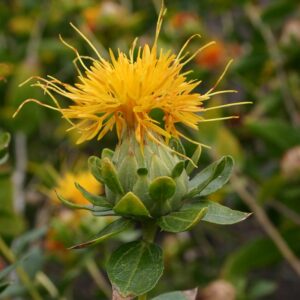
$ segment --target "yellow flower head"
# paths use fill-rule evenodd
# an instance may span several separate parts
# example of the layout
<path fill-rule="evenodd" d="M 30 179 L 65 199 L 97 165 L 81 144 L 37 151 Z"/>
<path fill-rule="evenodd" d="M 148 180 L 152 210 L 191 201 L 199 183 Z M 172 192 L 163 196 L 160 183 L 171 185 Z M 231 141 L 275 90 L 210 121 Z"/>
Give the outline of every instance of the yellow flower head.
<path fill-rule="evenodd" d="M 58 203 L 57 194 L 58 194 L 67 199 L 71 202 L 75 204 L 91 204 L 83 196 L 75 186 L 74 182 L 76 182 L 83 186 L 87 189 L 92 193 L 99 195 L 103 193 L 103 186 L 93 177 L 89 171 L 82 171 L 79 173 L 75 174 L 68 172 L 63 176 L 57 179 L 55 191 L 51 191 L 51 198 L 54 202 Z"/>
<path fill-rule="evenodd" d="M 54 101 L 55 107 L 50 106 L 33 99 L 26 100 L 23 104 L 29 101 L 33 101 L 50 108 L 60 111 L 63 117 L 69 121 L 72 125 L 70 129 L 77 129 L 81 134 L 78 143 L 93 139 L 95 136 L 99 140 L 115 127 L 119 140 L 125 130 L 133 131 L 138 142 L 143 145 L 146 138 L 159 142 L 158 136 L 163 137 L 167 142 L 172 136 L 177 138 L 181 136 L 185 137 L 175 126 L 180 123 L 197 130 L 199 122 L 207 121 L 199 113 L 210 109 L 214 109 L 219 107 L 203 108 L 203 101 L 207 100 L 214 95 L 227 92 L 235 92 L 230 90 L 222 91 L 214 91 L 225 73 L 230 63 L 226 67 L 223 73 L 213 88 L 203 94 L 194 91 L 201 81 L 187 80 L 187 74 L 192 71 L 183 71 L 183 67 L 203 49 L 214 43 L 212 42 L 199 49 L 191 56 L 183 53 L 188 44 L 196 35 L 190 37 L 176 56 L 171 50 L 158 49 L 157 43 L 164 15 L 166 10 L 162 8 L 158 19 L 155 38 L 152 47 L 147 44 L 142 47 L 136 47 L 137 40 L 134 41 L 128 55 L 119 50 L 116 55 L 110 50 L 110 60 L 105 60 L 98 52 L 92 44 L 75 26 L 71 25 L 87 42 L 96 53 L 97 59 L 84 57 L 79 54 L 76 49 L 68 44 L 61 38 L 62 42 L 72 49 L 77 55 L 76 60 L 84 70 L 82 73 L 78 67 L 78 82 L 74 85 L 64 83 L 49 75 L 47 80 L 39 77 L 34 85 L 42 88 Z M 52 92 L 63 96 L 70 100 L 70 105 L 62 109 Z M 149 115 L 155 108 L 163 112 L 163 125 Z M 87 58 L 92 62 L 89 67 L 84 63 Z M 222 105 L 225 106 L 235 105 L 240 103 Z"/>

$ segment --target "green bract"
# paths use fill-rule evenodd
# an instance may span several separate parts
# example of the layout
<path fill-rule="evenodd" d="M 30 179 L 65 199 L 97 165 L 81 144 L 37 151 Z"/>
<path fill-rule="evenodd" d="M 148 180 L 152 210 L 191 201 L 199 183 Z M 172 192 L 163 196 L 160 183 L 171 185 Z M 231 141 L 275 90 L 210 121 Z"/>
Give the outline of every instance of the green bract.
<path fill-rule="evenodd" d="M 186 162 L 181 154 L 184 150 L 179 140 L 171 140 L 170 148 L 148 140 L 142 148 L 133 135 L 127 134 L 114 152 L 108 149 L 104 149 L 100 158 L 93 156 L 89 158 L 90 171 L 96 179 L 105 186 L 105 195 L 93 195 L 83 187 L 76 183 L 76 187 L 91 204 L 87 205 L 76 205 L 58 195 L 61 201 L 66 205 L 70 207 L 89 210 L 96 216 L 114 216 L 119 217 L 96 235 L 93 239 L 71 247 L 71 249 L 77 249 L 96 244 L 132 227 L 136 222 L 142 225 L 144 241 L 139 241 L 125 244 L 114 252 L 107 266 L 110 280 L 121 296 L 138 296 L 152 289 L 162 274 L 163 267 L 162 252 L 158 245 L 153 244 L 153 237 L 157 227 L 164 231 L 176 233 L 189 230 L 201 221 L 224 225 L 236 223 L 245 219 L 249 214 L 234 210 L 219 204 L 203 198 L 223 187 L 229 179 L 233 166 L 233 159 L 229 156 L 224 156 L 201 171 L 191 178 L 189 176 L 193 171 L 199 159 L 202 148 L 198 147 L 190 160 Z"/>
<path fill-rule="evenodd" d="M 172 149 L 148 140 L 142 148 L 133 135 L 128 134 L 122 141 L 115 151 L 104 149 L 100 158 L 93 156 L 89 158 L 89 166 L 93 176 L 105 186 L 105 195 L 93 195 L 76 183 L 76 187 L 92 205 L 76 205 L 58 195 L 61 201 L 70 207 L 89 210 L 96 216 L 104 216 L 108 215 L 119 216 L 133 222 L 151 221 L 165 231 L 176 232 L 189 230 L 201 220 L 218 224 L 233 224 L 246 218 L 249 214 L 232 210 L 219 204 L 207 201 L 204 197 L 223 187 L 229 179 L 233 166 L 233 159 L 229 156 L 224 156 L 201 171 L 190 179 L 188 174 L 194 170 L 192 161 L 185 162 L 177 151 L 182 151 L 179 141 L 171 140 Z M 192 158 L 196 164 L 201 151 L 198 146 Z M 83 243 L 83 245 L 91 243 Z"/>

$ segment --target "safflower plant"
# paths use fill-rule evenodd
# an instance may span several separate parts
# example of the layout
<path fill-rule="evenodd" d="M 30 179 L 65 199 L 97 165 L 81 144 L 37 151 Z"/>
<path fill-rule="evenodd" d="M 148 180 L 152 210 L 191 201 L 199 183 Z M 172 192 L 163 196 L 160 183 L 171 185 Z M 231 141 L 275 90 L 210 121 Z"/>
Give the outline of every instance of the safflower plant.
<path fill-rule="evenodd" d="M 74 85 L 66 84 L 51 76 L 47 78 L 36 77 L 33 86 L 41 87 L 54 103 L 54 107 L 34 99 L 25 100 L 18 110 L 26 103 L 32 101 L 59 112 L 71 125 L 70 130 L 77 129 L 80 134 L 78 144 L 95 138 L 101 140 L 107 133 L 115 128 L 118 138 L 118 143 L 114 150 L 104 149 L 100 157 L 91 156 L 88 161 L 90 172 L 103 186 L 105 191 L 102 195 L 93 194 L 78 183 L 74 183 L 80 192 L 89 202 L 89 205 L 74 203 L 57 194 L 62 203 L 74 209 L 84 209 L 99 217 L 112 216 L 118 217 L 91 240 L 73 246 L 69 249 L 79 249 L 97 244 L 134 226 L 141 228 L 142 234 L 140 239 L 122 245 L 113 252 L 107 264 L 107 272 L 114 291 L 114 297 L 120 299 L 147 299 L 147 293 L 154 288 L 164 271 L 163 251 L 155 241 L 155 237 L 158 231 L 177 233 L 190 230 L 201 221 L 224 225 L 240 222 L 250 214 L 233 210 L 220 204 L 207 200 L 206 197 L 224 186 L 229 179 L 233 166 L 233 159 L 229 156 L 224 156 L 193 176 L 195 172 L 203 145 L 192 140 L 177 129 L 179 123 L 197 131 L 199 122 L 215 121 L 201 116 L 202 112 L 223 107 L 249 103 L 240 102 L 205 108 L 203 103 L 215 95 L 234 91 L 230 90 L 216 91 L 217 86 L 226 72 L 228 65 L 213 88 L 203 94 L 193 91 L 199 86 L 200 81 L 187 79 L 187 75 L 191 72 L 182 70 L 200 51 L 212 44 L 207 44 L 190 56 L 185 50 L 189 43 L 196 35 L 187 40 L 177 55 L 158 47 L 158 39 L 166 9 L 162 8 L 158 18 L 154 42 L 152 46 L 146 45 L 138 47 L 135 39 L 128 55 L 118 50 L 116 55 L 110 50 L 110 60 L 104 59 L 93 45 L 77 27 L 71 25 L 95 52 L 97 58 L 88 58 L 90 65 L 86 65 L 87 58 L 80 55 L 76 49 L 61 38 L 62 42 L 72 49 L 76 55 L 75 63 L 78 73 L 78 82 Z M 198 145 L 192 157 L 187 157 L 180 140 L 182 138 Z M 61 106 L 54 94 L 62 95 L 70 101 L 70 105 L 65 108 Z M 162 123 L 153 116 L 154 109 L 164 114 Z M 222 119 L 235 118 L 234 115 Z"/>

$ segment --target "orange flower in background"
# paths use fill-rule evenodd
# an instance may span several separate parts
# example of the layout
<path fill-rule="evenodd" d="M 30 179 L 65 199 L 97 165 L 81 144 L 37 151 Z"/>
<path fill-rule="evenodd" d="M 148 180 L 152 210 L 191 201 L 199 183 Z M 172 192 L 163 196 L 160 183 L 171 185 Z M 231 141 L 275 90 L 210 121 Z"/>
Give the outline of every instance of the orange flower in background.
<path fill-rule="evenodd" d="M 60 254 L 67 254 L 67 248 L 62 242 L 57 239 L 57 233 L 54 229 L 50 229 L 47 234 L 45 239 L 44 244 L 45 249 L 53 253 Z"/>
<path fill-rule="evenodd" d="M 100 16 L 101 11 L 101 7 L 98 5 L 90 7 L 86 8 L 83 12 L 83 15 L 90 30 L 95 30 L 97 22 L 97 20 Z"/>
<path fill-rule="evenodd" d="M 208 68 L 213 68 L 217 66 L 224 61 L 224 60 L 226 56 L 225 49 L 223 43 L 219 42 L 216 42 L 215 44 L 210 47 L 205 49 L 200 53 L 197 56 L 195 60 L 198 65 Z"/>
<path fill-rule="evenodd" d="M 174 15 L 171 20 L 171 24 L 175 29 L 179 29 L 188 24 L 193 24 L 197 22 L 199 20 L 197 15 L 191 12 L 179 12 Z"/>
<path fill-rule="evenodd" d="M 227 59 L 227 57 L 232 57 L 236 58 L 240 56 L 241 54 L 241 47 L 237 44 L 225 44 L 225 43 L 221 41 L 217 41 L 216 43 L 205 49 L 196 56 L 195 60 L 197 65 L 198 65 L 207 69 L 213 70 L 217 67 L 219 67 L 225 63 Z"/>
<path fill-rule="evenodd" d="M 117 24 L 122 20 L 127 18 L 127 12 L 124 6 L 112 1 L 104 1 L 96 5 L 86 8 L 83 12 L 83 16 L 90 30 L 94 31 L 97 27 L 97 25 L 102 24 L 104 21 L 104 24 L 108 22 L 109 25 L 110 21 L 114 20 L 113 21 L 117 22 Z"/>

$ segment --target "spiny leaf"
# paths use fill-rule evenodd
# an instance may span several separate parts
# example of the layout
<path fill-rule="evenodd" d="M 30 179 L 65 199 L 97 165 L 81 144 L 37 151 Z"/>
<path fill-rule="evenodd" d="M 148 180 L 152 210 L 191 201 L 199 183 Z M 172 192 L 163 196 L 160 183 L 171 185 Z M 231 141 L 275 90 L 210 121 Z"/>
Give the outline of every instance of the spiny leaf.
<path fill-rule="evenodd" d="M 112 210 L 104 209 L 100 209 L 96 207 L 94 207 L 90 205 L 82 205 L 73 203 L 67 200 L 63 197 L 57 193 L 56 194 L 57 196 L 60 201 L 65 205 L 70 208 L 77 209 L 81 209 L 90 211 L 94 213 L 94 215 L 99 216 L 115 215 L 113 211 Z"/>
<path fill-rule="evenodd" d="M 76 187 L 84 197 L 86 199 L 92 204 L 95 206 L 110 208 L 112 208 L 111 202 L 110 204 L 105 197 L 97 195 L 92 194 L 83 188 L 79 183 L 75 182 L 75 185 Z"/>
<path fill-rule="evenodd" d="M 167 215 L 162 217 L 158 219 L 158 224 L 162 230 L 170 232 L 181 232 L 189 230 L 193 227 L 200 222 L 200 221 L 205 215 L 207 211 L 207 207 L 200 207 L 202 208 L 194 207 L 191 207 L 187 208 L 183 208 L 182 210 L 175 212 L 173 212 Z"/>
<path fill-rule="evenodd" d="M 116 220 L 108 225 L 97 234 L 92 240 L 72 246 L 68 249 L 79 249 L 98 244 L 99 243 L 109 238 L 130 228 L 133 223 L 129 220 L 127 219 L 121 218 Z"/>
<path fill-rule="evenodd" d="M 230 209 L 230 208 L 217 203 L 212 201 L 205 201 L 198 199 L 199 200 L 194 200 L 192 203 L 184 205 L 182 209 L 184 210 L 187 209 L 201 209 L 205 207 L 207 207 L 207 212 L 203 218 L 202 220 L 205 221 L 212 223 L 223 225 L 229 225 L 237 223 L 242 221 L 249 217 L 252 213 L 247 213 L 235 210 Z"/>
<path fill-rule="evenodd" d="M 198 145 L 191 158 L 192 162 L 190 160 L 188 163 L 186 169 L 187 174 L 190 175 L 195 168 L 195 164 L 197 167 L 199 159 L 201 155 L 202 149 L 201 145 Z"/>
<path fill-rule="evenodd" d="M 224 186 L 228 181 L 230 177 L 233 166 L 233 160 L 231 156 L 225 156 L 213 163 L 206 168 L 195 176 L 189 183 L 189 191 L 185 198 L 190 198 L 196 196 L 205 196 L 210 194 L 216 191 Z"/>

